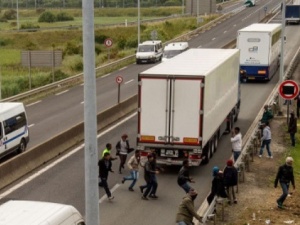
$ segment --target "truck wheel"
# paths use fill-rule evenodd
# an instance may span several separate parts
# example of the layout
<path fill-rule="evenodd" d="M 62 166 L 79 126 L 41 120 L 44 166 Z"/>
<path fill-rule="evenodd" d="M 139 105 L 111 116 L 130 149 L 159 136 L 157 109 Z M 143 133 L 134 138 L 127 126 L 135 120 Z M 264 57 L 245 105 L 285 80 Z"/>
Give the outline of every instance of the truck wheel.
<path fill-rule="evenodd" d="M 139 60 L 136 60 L 136 64 L 139 64 Z"/>
<path fill-rule="evenodd" d="M 208 146 L 204 149 L 206 150 L 204 154 L 205 158 L 203 161 L 203 164 L 208 164 L 211 157 L 210 150 L 209 146 Z"/>
<path fill-rule="evenodd" d="M 214 140 L 214 152 L 218 151 L 217 150 L 218 144 L 218 135 L 215 135 Z"/>
<path fill-rule="evenodd" d="M 17 153 L 21 153 L 25 151 L 26 149 L 26 143 L 24 139 L 22 139 L 20 143 L 19 148 L 18 147 Z"/>
<path fill-rule="evenodd" d="M 210 143 L 210 157 L 211 159 L 213 155 L 215 151 L 214 137 L 213 139 Z"/>

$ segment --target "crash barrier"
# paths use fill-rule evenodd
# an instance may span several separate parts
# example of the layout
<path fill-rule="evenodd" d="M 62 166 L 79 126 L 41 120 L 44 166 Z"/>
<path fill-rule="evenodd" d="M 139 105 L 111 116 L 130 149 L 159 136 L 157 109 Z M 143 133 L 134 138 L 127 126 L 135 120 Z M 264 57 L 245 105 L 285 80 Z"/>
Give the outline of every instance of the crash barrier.
<path fill-rule="evenodd" d="M 62 154 L 71 148 L 83 142 L 84 138 L 84 122 L 82 122 L 65 131 L 60 133 L 43 143 L 30 149 L 19 155 L 5 162 L 0 165 L 0 174 L 1 180 L 0 185 L 0 189 L 8 185 L 49 161 Z M 114 106 L 102 112 L 97 115 L 98 127 L 98 131 L 102 131 L 109 126 L 123 118 L 127 115 L 136 111 L 137 107 L 137 94 L 136 96 L 131 97 L 117 105 Z"/>
<path fill-rule="evenodd" d="M 77 84 L 83 83 L 83 73 L 81 73 L 71 77 L 43 86 L 14 96 L 6 98 L 1 100 L 1 102 L 18 101 L 23 101 L 26 99 L 34 98 L 44 93 L 55 93 L 63 90 L 69 87 L 71 87 Z M 173 39 L 164 43 L 164 46 L 169 43 L 177 41 L 182 41 L 186 40 L 191 36 L 196 34 L 201 31 L 209 28 L 210 27 L 227 19 L 231 16 L 237 13 L 228 12 L 219 17 L 212 21 L 194 30 Z M 113 62 L 95 68 L 96 72 L 96 76 L 100 76 L 101 74 L 105 74 L 110 72 L 114 69 L 120 68 L 120 67 L 128 65 L 135 61 L 135 54 L 123 58 Z M 244 6 L 240 7 L 240 11 L 245 8 Z"/>
<path fill-rule="evenodd" d="M 238 170 L 238 178 L 239 182 L 245 182 L 245 174 L 250 171 L 250 166 L 258 152 L 260 148 L 261 140 L 260 120 L 261 120 L 263 114 L 264 108 L 262 107 L 254 121 L 243 138 L 243 146 L 241 154 L 237 160 L 234 165 Z M 202 217 L 202 223 L 200 223 L 195 220 L 194 221 L 195 224 L 204 224 L 209 220 L 213 220 L 214 224 L 216 224 L 216 214 L 219 212 L 216 209 L 218 202 L 216 197 L 212 202 L 208 208 L 208 205 L 206 199 L 202 204 L 197 213 Z M 281 82 L 279 81 L 276 85 L 271 93 L 267 99 L 264 105 L 268 105 L 274 116 L 279 114 L 280 111 L 278 89 Z M 283 80 L 292 79 L 292 76 L 300 62 L 300 46 L 297 51 L 286 70 Z M 224 216 L 224 210 L 221 210 L 222 214 L 221 218 L 223 222 Z M 238 191 L 238 184 L 237 186 L 237 193 Z M 222 203 L 224 205 L 224 199 Z M 207 207 L 204 206 L 207 205 Z"/>

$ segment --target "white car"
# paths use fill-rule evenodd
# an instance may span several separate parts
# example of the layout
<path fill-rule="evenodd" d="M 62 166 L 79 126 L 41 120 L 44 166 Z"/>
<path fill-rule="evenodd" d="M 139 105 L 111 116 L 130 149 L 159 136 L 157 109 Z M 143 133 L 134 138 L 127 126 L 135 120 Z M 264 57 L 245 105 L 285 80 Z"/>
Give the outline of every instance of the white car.
<path fill-rule="evenodd" d="M 163 52 L 162 43 L 160 40 L 156 40 L 154 41 L 146 41 L 140 44 L 139 44 L 138 48 L 136 52 L 136 64 L 145 63 L 154 63 L 158 61 L 161 61 L 162 59 Z"/>
<path fill-rule="evenodd" d="M 190 48 L 189 47 L 188 42 L 173 42 L 175 43 L 171 43 L 165 46 L 163 56 L 162 61 L 165 61 L 185 51 Z"/>

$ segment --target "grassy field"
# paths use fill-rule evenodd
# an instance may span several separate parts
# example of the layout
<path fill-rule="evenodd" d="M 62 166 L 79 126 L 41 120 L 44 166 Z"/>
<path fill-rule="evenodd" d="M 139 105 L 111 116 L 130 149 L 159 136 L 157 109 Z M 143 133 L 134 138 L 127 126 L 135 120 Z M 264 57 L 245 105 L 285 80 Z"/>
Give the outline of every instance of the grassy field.
<path fill-rule="evenodd" d="M 58 29 L 42 30 L 34 32 L 20 32 L 14 31 L 0 32 L 0 61 L 2 81 L 2 97 L 4 98 L 29 90 L 29 73 L 28 68 L 22 66 L 20 54 L 22 50 L 50 50 L 54 49 L 63 51 L 63 61 L 61 67 L 56 68 L 55 81 L 80 73 L 83 69 L 82 54 L 82 30 L 79 28 L 71 29 Z M 123 26 L 95 27 L 95 45 L 96 67 L 108 62 L 108 53 L 107 49 L 104 45 L 105 38 L 112 38 L 114 43 L 110 50 L 110 62 L 133 54 L 137 46 L 137 25 L 131 25 L 127 27 Z M 158 34 L 158 39 L 164 42 L 176 37 L 208 22 L 217 17 L 217 15 L 204 17 L 204 22 L 200 24 L 196 24 L 196 19 L 192 17 L 173 18 L 166 21 L 147 23 L 141 23 L 141 41 L 151 40 L 151 31 L 156 30 Z M 52 68 L 31 68 L 32 88 L 39 87 L 52 82 Z M 95 17 L 95 24 L 100 23 L 123 22 L 127 18 L 136 19 L 133 17 L 126 17 L 131 13 L 117 17 L 113 16 L 105 17 L 114 10 L 103 12 L 104 17 Z M 48 23 L 42 23 L 46 26 L 60 26 L 81 24 L 81 17 L 75 17 L 74 21 L 46 24 Z M 23 13 L 23 18 L 29 21 L 34 21 L 37 15 L 27 14 Z M 16 25 L 15 21 L 5 23 L 0 23 L 0 26 L 7 25 Z M 157 12 L 152 15 L 168 16 L 165 13 Z M 71 13 L 78 16 L 79 11 L 73 10 Z M 155 9 L 149 9 L 146 14 L 153 11 Z M 163 9 L 169 12 L 169 8 Z"/>

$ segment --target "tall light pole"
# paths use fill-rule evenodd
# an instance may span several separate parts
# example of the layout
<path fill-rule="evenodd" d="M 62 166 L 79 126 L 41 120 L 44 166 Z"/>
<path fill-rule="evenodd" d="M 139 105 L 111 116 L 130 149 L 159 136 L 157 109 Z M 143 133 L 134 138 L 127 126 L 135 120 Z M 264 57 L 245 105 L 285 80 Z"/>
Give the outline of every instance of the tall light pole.
<path fill-rule="evenodd" d="M 285 0 L 283 0 L 282 3 L 282 24 L 281 41 L 281 45 L 280 62 L 280 81 L 282 82 L 284 78 L 284 52 L 285 36 L 285 25 L 286 23 L 285 18 L 286 4 Z"/>
<path fill-rule="evenodd" d="M 138 0 L 138 46 L 140 43 L 140 0 Z"/>
<path fill-rule="evenodd" d="M 196 0 L 197 2 L 196 6 L 197 4 L 197 23 L 198 25 L 199 12 L 199 0 Z"/>
<path fill-rule="evenodd" d="M 94 0 L 82 0 L 82 12 L 83 18 L 82 22 L 83 28 L 83 58 L 84 90 L 84 138 L 85 142 L 84 157 L 85 167 L 84 165 L 85 173 L 85 216 L 87 225 L 99 225 L 99 204 L 98 169 L 97 164 L 98 160 L 97 137 L 97 113 L 96 90 L 95 58 L 94 22 Z"/>
<path fill-rule="evenodd" d="M 184 7 L 185 9 L 184 5 L 185 1 L 183 0 L 182 1 L 182 15 L 184 15 Z"/>
<path fill-rule="evenodd" d="M 18 7 L 19 9 L 18 4 L 18 0 L 16 2 L 17 19 L 17 30 L 19 30 L 19 12 Z"/>

